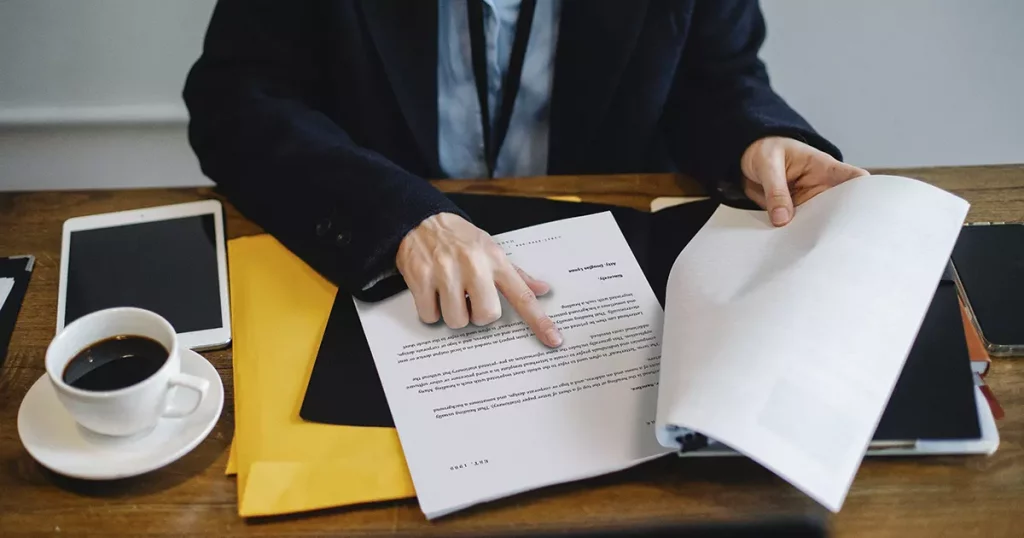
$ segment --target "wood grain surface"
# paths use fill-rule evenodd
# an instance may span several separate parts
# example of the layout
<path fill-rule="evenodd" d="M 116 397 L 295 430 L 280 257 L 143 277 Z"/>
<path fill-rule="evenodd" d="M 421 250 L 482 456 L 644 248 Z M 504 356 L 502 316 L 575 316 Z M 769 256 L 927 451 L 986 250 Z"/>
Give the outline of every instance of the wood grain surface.
<path fill-rule="evenodd" d="M 0 193 L 0 256 L 34 254 L 38 261 L 0 376 L 0 536 L 36 534 L 157 535 L 437 535 L 511 534 L 553 529 L 588 529 L 680 521 L 699 522 L 807 514 L 827 519 L 833 536 L 1024 536 L 1024 360 L 996 359 L 988 380 L 1007 411 L 999 426 L 1003 442 L 994 456 L 869 459 L 862 465 L 841 514 L 831 515 L 766 470 L 745 459 L 684 460 L 668 457 L 630 470 L 590 480 L 548 488 L 477 507 L 428 524 L 412 500 L 252 521 L 237 516 L 235 481 L 222 475 L 233 430 L 233 401 L 229 350 L 205 354 L 221 373 L 226 391 L 225 411 L 213 432 L 198 448 L 174 464 L 144 476 L 111 482 L 89 482 L 65 478 L 42 468 L 24 451 L 15 428 L 18 408 L 29 387 L 44 373 L 43 357 L 55 327 L 62 221 L 74 216 L 197 200 L 216 196 L 210 189 Z M 644 208 L 654 196 L 699 194 L 696 183 L 675 176 L 558 177 L 512 180 L 436 182 L 443 190 L 527 196 L 577 195 L 586 200 Z M 970 221 L 1024 221 L 1024 166 L 1005 166 L 888 171 L 925 180 L 971 200 Z M 227 230 L 230 238 L 259 233 L 260 229 L 228 206 Z"/>

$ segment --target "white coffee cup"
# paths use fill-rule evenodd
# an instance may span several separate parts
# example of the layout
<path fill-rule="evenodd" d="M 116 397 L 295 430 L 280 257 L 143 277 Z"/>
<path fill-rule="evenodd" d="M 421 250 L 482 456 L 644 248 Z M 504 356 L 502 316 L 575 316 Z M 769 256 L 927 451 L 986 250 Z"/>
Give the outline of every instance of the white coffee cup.
<path fill-rule="evenodd" d="M 79 425 L 94 432 L 110 436 L 128 436 L 145 432 L 155 427 L 161 418 L 182 418 L 196 411 L 206 396 L 209 386 L 208 380 L 181 372 L 181 351 L 175 330 L 165 318 L 147 310 L 130 307 L 118 307 L 95 312 L 77 319 L 56 336 L 48 347 L 45 360 L 46 370 L 59 399 Z M 156 372 L 143 380 L 127 387 L 106 391 L 83 390 L 65 383 L 63 376 L 65 368 L 73 358 L 88 347 L 104 340 L 123 335 L 131 335 L 147 337 L 161 344 L 168 352 L 167 360 Z M 170 397 L 177 387 L 195 392 L 194 404 L 182 409 L 170 405 Z"/>

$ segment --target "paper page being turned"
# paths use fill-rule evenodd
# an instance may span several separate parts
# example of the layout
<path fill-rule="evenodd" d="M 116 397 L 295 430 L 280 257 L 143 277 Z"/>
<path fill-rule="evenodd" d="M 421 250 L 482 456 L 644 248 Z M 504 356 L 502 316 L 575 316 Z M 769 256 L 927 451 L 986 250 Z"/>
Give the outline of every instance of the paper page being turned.
<path fill-rule="evenodd" d="M 950 254 L 968 208 L 966 201 L 921 182 L 899 177 L 866 176 L 828 190 L 798 208 L 790 225 L 773 228 L 764 212 L 721 207 L 678 257 L 671 273 L 666 294 L 665 336 L 657 422 L 659 439 L 665 447 L 675 445 L 673 426 L 696 430 L 756 460 L 835 512 L 840 508 L 907 357 Z"/>
<path fill-rule="evenodd" d="M 357 302 L 358 311 L 393 415 L 422 510 L 430 519 L 468 506 L 540 487 L 608 473 L 669 452 L 658 444 L 654 431 L 663 311 L 610 212 L 542 224 L 495 237 L 512 261 L 552 285 L 552 292 L 540 300 L 565 338 L 559 349 L 548 349 L 539 342 L 506 302 L 501 319 L 490 326 L 456 330 L 420 322 L 408 291 L 376 304 Z"/>

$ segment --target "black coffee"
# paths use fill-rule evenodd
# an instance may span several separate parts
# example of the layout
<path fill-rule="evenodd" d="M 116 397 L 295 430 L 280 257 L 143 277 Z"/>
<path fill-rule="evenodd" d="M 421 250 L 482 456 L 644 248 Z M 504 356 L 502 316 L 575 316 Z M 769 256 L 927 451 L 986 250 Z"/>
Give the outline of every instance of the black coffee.
<path fill-rule="evenodd" d="M 148 337 L 132 335 L 120 335 L 97 342 L 80 351 L 66 366 L 63 373 L 63 381 L 72 387 L 93 391 L 111 391 L 131 386 L 146 379 L 158 371 L 168 359 L 170 353 L 162 344 Z"/>

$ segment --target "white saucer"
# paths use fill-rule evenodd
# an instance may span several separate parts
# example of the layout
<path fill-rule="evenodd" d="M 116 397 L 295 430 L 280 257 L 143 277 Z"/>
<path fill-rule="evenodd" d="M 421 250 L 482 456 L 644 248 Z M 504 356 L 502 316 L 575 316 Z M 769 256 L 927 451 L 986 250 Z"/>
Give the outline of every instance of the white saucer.
<path fill-rule="evenodd" d="M 21 441 L 30 455 L 43 466 L 57 473 L 76 478 L 95 480 L 117 479 L 146 473 L 174 462 L 195 448 L 213 429 L 223 409 L 224 390 L 219 374 L 207 360 L 191 350 L 184 350 L 182 357 L 182 372 L 208 379 L 210 384 L 206 398 L 195 412 L 185 418 L 177 419 L 162 418 L 153 430 L 126 438 L 108 437 L 91 432 L 79 426 L 59 401 L 51 382 L 45 374 L 31 387 L 22 402 L 18 416 L 18 430 Z M 190 391 L 173 390 L 172 397 L 177 404 L 186 408 L 194 404 L 196 396 Z"/>

